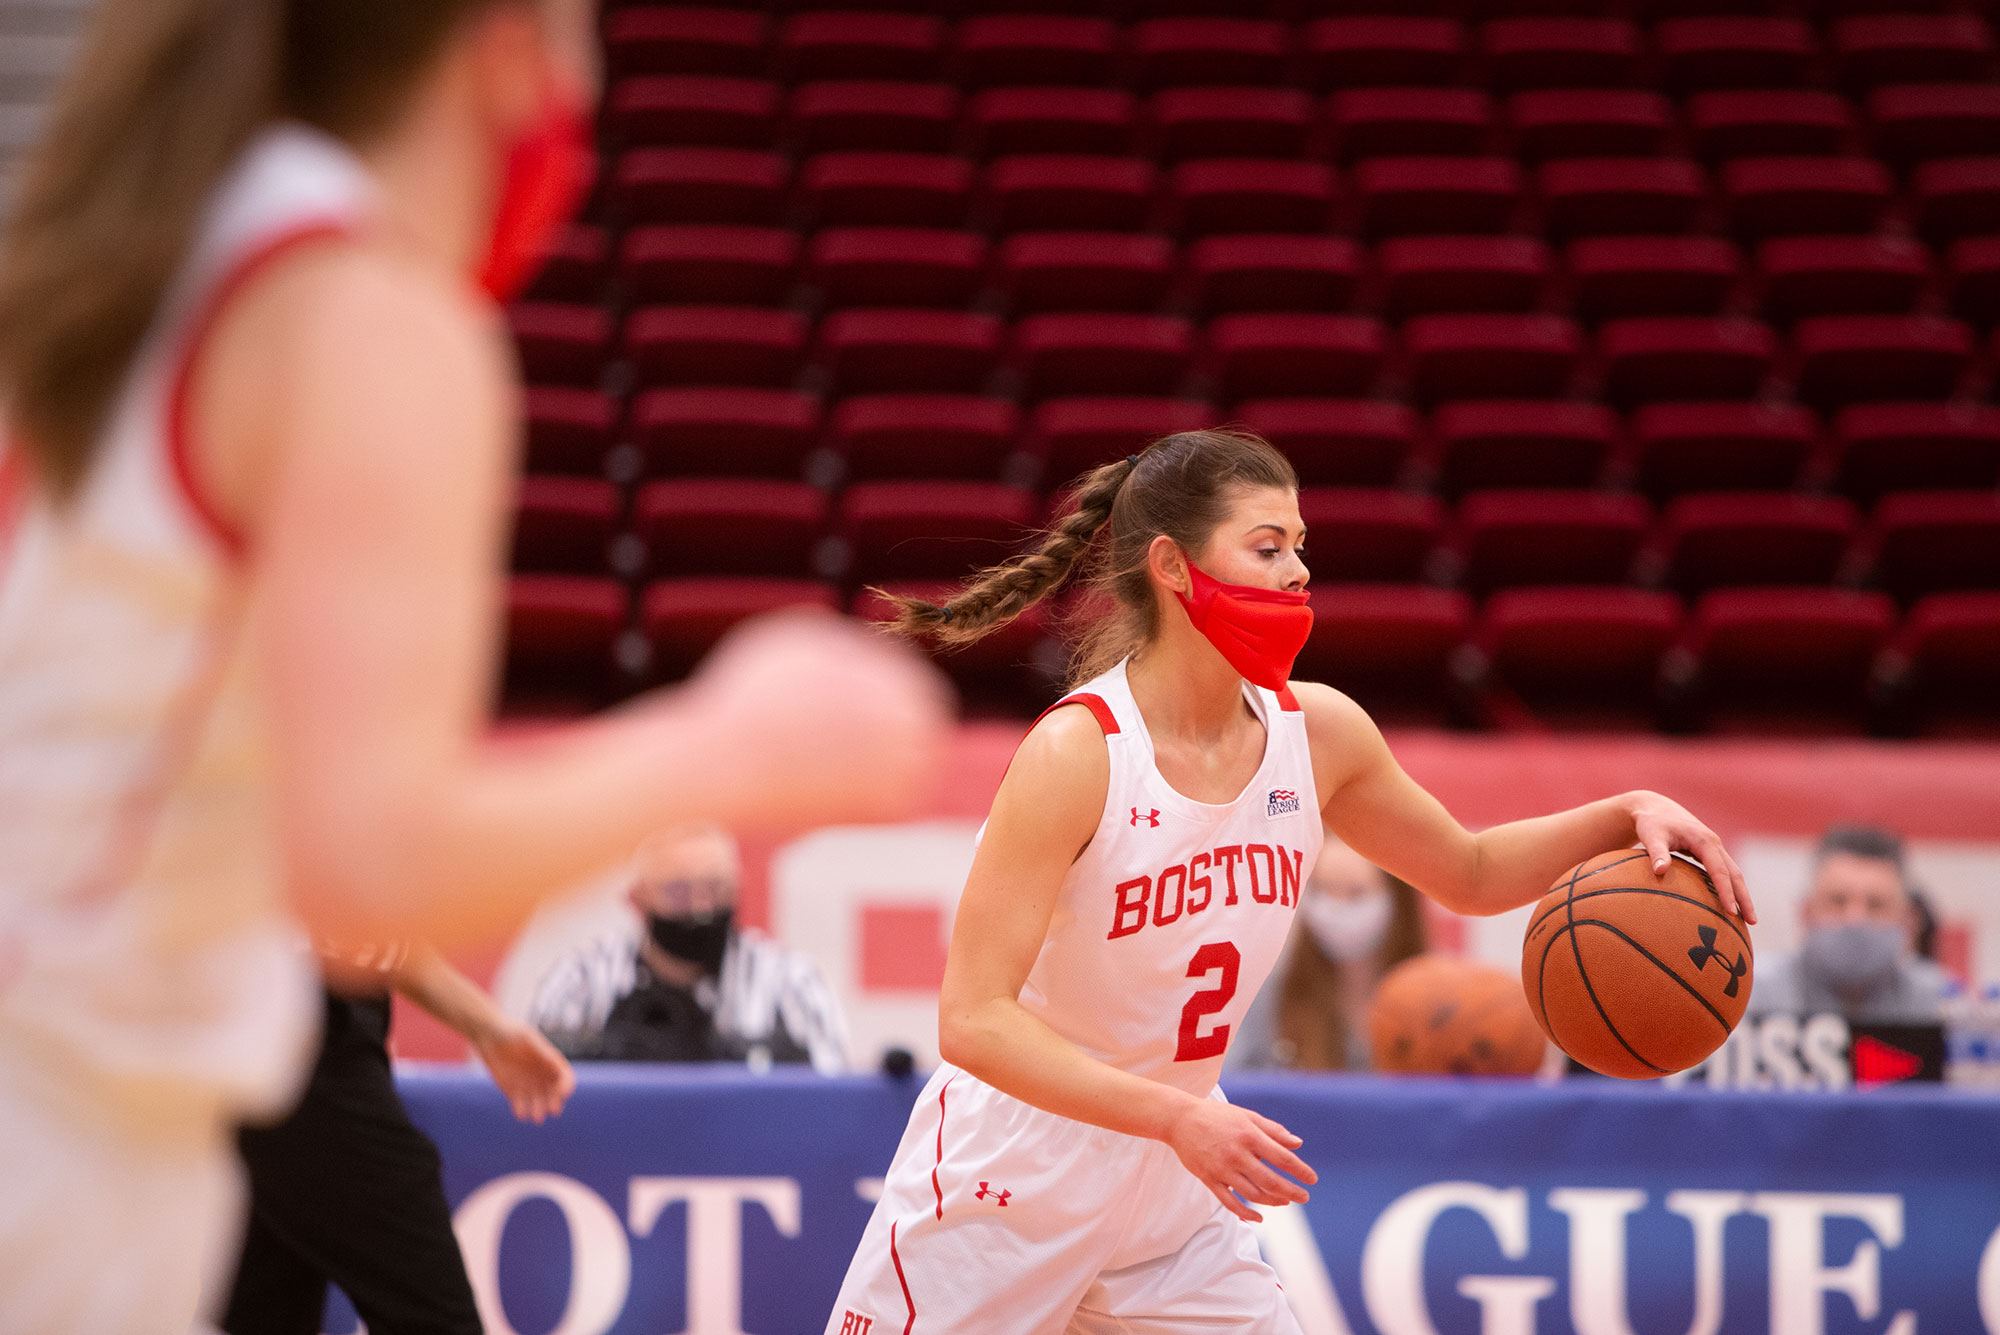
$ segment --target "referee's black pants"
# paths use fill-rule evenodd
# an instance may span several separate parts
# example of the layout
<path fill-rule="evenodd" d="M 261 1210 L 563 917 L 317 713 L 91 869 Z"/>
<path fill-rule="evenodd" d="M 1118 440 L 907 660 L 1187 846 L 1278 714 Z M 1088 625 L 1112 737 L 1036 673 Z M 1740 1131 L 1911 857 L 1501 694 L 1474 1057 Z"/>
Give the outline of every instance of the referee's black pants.
<path fill-rule="evenodd" d="M 371 1335 L 482 1335 L 482 1328 L 452 1226 L 435 1145 L 409 1120 L 394 1087 L 386 1045 L 389 1009 L 387 998 L 354 1000 L 328 993 L 324 1043 L 301 1104 L 286 1120 L 272 1127 L 243 1129 L 238 1138 L 251 1189 L 245 1243 L 222 1325 L 229 1335 L 319 1335 L 329 1280 L 346 1292 Z"/>

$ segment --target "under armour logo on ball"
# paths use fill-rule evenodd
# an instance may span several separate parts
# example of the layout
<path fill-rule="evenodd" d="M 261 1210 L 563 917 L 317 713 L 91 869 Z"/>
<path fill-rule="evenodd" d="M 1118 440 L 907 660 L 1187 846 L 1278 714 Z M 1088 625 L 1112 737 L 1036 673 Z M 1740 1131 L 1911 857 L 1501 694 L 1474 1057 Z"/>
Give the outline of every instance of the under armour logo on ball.
<path fill-rule="evenodd" d="M 1715 944 L 1718 936 L 1717 927 L 1704 925 L 1697 929 L 1702 945 L 1689 949 L 1688 954 L 1698 971 L 1704 971 L 1709 960 L 1714 959 L 1727 973 L 1728 981 L 1722 992 L 1726 996 L 1733 997 L 1738 994 L 1740 981 L 1749 968 L 1743 953 L 1739 951 L 1733 966 Z"/>
<path fill-rule="evenodd" d="M 1160 813 L 1158 809 L 1150 809 L 1146 812 L 1142 812 L 1134 806 L 1131 810 L 1131 817 L 1130 824 L 1135 827 L 1143 821 L 1151 828 L 1157 828 L 1160 823 Z"/>

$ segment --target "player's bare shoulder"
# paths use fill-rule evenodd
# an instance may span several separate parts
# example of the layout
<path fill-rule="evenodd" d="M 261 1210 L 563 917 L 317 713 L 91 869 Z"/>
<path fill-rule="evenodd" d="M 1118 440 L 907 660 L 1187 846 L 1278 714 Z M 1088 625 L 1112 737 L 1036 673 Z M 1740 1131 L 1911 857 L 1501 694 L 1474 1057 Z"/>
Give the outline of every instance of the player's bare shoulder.
<path fill-rule="evenodd" d="M 1023 836 L 1081 850 L 1097 829 L 1110 787 L 1110 762 L 1105 732 L 1090 708 L 1081 704 L 1065 704 L 1050 711 L 1031 728 L 1012 761 L 995 804 L 990 830 L 1012 827 Z"/>
<path fill-rule="evenodd" d="M 1293 682 L 1290 687 L 1303 712 L 1321 798 L 1328 795 L 1386 748 L 1378 727 L 1358 703 L 1338 689 L 1321 683 Z"/>

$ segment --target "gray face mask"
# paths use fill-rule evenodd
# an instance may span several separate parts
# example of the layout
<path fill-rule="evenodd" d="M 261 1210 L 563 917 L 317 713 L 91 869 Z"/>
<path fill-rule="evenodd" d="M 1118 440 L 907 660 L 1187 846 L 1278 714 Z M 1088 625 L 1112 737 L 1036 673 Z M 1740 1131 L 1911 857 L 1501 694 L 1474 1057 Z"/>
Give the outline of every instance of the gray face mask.
<path fill-rule="evenodd" d="M 1843 925 L 1815 927 L 1805 932 L 1800 959 L 1809 974 L 1837 992 L 1866 993 L 1890 980 L 1904 949 L 1905 934 L 1899 926 L 1875 923 L 1852 923 Z"/>

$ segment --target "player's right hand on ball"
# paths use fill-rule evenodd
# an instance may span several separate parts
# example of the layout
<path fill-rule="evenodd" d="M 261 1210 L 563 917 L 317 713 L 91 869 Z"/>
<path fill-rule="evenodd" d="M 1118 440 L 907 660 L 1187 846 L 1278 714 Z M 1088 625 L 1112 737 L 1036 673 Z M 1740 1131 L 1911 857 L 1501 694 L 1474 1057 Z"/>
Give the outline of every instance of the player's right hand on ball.
<path fill-rule="evenodd" d="M 745 622 L 722 640 L 687 685 L 688 702 L 706 713 L 717 740 L 717 781 L 741 783 L 760 798 L 758 805 L 789 826 L 891 818 L 907 813 L 932 784 L 942 763 L 952 716 L 952 692 L 942 675 L 916 651 L 849 620 L 815 611 L 774 613 Z"/>
<path fill-rule="evenodd" d="M 1228 1210 L 1249 1222 L 1260 1222 L 1262 1217 L 1252 1205 L 1276 1206 L 1306 1202 L 1309 1193 L 1298 1183 L 1315 1184 L 1317 1174 L 1295 1152 L 1304 1142 L 1280 1124 L 1249 1109 L 1211 1100 L 1194 1100 L 1173 1122 L 1165 1139 L 1187 1169 L 1199 1179 Z M 1282 1177 L 1279 1169 L 1299 1182 Z"/>

